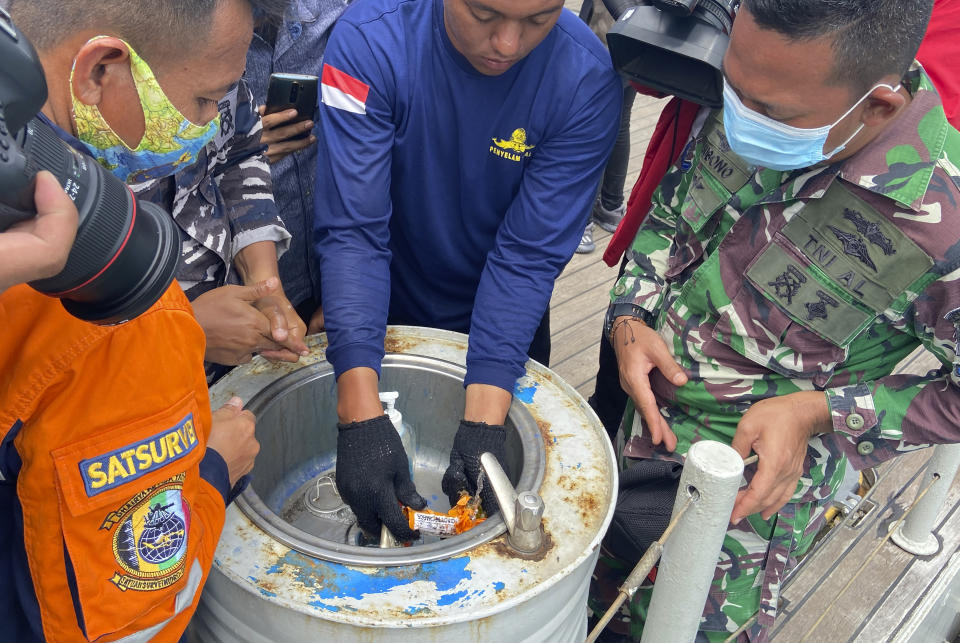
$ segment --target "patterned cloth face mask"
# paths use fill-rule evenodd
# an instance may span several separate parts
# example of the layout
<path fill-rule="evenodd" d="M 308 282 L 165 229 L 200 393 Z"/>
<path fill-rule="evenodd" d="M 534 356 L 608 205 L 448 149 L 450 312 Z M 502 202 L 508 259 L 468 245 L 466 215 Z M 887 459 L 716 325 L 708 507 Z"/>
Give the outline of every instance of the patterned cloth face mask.
<path fill-rule="evenodd" d="M 137 147 L 132 149 L 126 145 L 105 120 L 96 105 L 88 105 L 78 100 L 74 93 L 73 74 L 71 69 L 70 81 L 73 113 L 78 138 L 100 164 L 126 183 L 135 183 L 167 177 L 197 161 L 200 150 L 216 135 L 219 125 L 219 116 L 205 125 L 195 125 L 185 118 L 166 96 L 150 68 L 128 43 L 122 41 L 129 51 L 130 67 L 144 115 L 145 132 Z M 107 36 L 96 36 L 93 41 Z"/>
<path fill-rule="evenodd" d="M 900 84 L 895 88 L 885 84 L 876 84 L 833 123 L 818 128 L 800 128 L 788 125 L 758 113 L 745 106 L 724 78 L 723 95 L 724 99 L 723 114 L 725 135 L 732 150 L 750 164 L 780 171 L 785 171 L 813 166 L 838 154 L 864 127 L 863 123 L 842 143 L 826 155 L 823 150 L 830 131 L 849 114 L 878 87 L 885 87 L 895 92 L 899 90 Z"/>

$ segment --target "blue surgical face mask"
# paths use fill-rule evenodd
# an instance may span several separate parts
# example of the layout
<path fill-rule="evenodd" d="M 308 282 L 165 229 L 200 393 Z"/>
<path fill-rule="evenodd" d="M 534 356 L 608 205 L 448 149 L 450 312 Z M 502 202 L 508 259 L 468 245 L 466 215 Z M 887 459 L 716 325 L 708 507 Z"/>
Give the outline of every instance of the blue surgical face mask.
<path fill-rule="evenodd" d="M 744 105 L 737 94 L 724 79 L 724 125 L 727 141 L 734 152 L 749 163 L 771 169 L 782 171 L 808 167 L 829 159 L 839 153 L 864 127 L 863 122 L 844 142 L 828 153 L 824 153 L 824 146 L 831 130 L 850 113 L 878 87 L 885 87 L 898 92 L 900 85 L 895 88 L 885 84 L 875 85 L 833 123 L 818 128 L 799 128 L 788 125 L 753 111 Z"/>

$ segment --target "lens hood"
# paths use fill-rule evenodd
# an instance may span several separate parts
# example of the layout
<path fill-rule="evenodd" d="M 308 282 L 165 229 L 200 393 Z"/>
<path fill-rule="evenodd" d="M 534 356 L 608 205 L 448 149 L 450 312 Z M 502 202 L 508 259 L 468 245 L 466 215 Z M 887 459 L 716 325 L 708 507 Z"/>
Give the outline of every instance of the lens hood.
<path fill-rule="evenodd" d="M 606 37 L 615 68 L 627 78 L 641 85 L 713 108 L 722 107 L 722 61 L 729 42 L 729 36 L 712 21 L 703 20 L 693 16 L 680 16 L 665 12 L 653 6 L 639 6 L 628 10 L 611 28 Z"/>

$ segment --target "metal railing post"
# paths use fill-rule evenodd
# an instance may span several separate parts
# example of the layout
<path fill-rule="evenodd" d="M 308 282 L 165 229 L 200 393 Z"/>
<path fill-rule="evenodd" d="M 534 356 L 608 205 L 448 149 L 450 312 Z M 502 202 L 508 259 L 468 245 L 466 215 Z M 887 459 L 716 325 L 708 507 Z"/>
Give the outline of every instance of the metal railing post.
<path fill-rule="evenodd" d="M 960 464 L 960 444 L 945 444 L 934 447 L 934 453 L 928 462 L 920 489 L 925 488 L 936 475 L 939 480 L 920 501 L 892 535 L 892 539 L 901 549 L 916 555 L 931 555 L 937 552 L 940 546 L 938 538 L 932 532 L 941 509 Z"/>
<path fill-rule="evenodd" d="M 675 531 L 665 544 L 641 641 L 643 643 L 681 642 L 695 639 L 704 605 L 706 601 L 743 473 L 744 463 L 740 455 L 729 446 L 715 441 L 702 441 L 694 444 L 688 451 L 674 508 L 675 515 L 691 495 L 696 499 L 678 523 Z"/>

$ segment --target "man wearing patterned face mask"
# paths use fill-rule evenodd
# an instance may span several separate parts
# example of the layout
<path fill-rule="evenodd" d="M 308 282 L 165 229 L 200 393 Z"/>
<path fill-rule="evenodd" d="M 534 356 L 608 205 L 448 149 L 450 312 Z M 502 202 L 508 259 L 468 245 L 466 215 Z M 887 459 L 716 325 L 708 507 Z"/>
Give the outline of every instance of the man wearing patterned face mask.
<path fill-rule="evenodd" d="M 204 125 L 193 124 L 183 115 L 164 93 L 148 64 L 139 56 L 127 42 L 120 40 L 128 51 L 130 71 L 144 116 L 144 133 L 135 148 L 131 148 L 113 129 L 104 118 L 97 104 L 88 104 L 77 98 L 75 86 L 76 59 L 69 78 L 73 118 L 78 138 L 91 155 L 124 182 L 133 183 L 163 178 L 196 162 L 199 153 L 215 136 L 220 125 L 220 114 Z M 90 40 L 87 45 L 109 37 L 98 36 Z"/>
<path fill-rule="evenodd" d="M 176 275 L 205 333 L 209 378 L 225 372 L 223 367 L 249 361 L 255 352 L 273 360 L 296 361 L 307 350 L 303 340 L 306 328 L 287 299 L 279 279 L 277 261 L 289 244 L 290 236 L 282 224 L 273 201 L 269 168 L 259 143 L 260 125 L 249 90 L 240 79 L 247 42 L 211 43 L 207 37 L 182 49 L 165 42 L 119 38 L 116 33 L 149 33 L 148 19 L 135 0 L 129 0 L 121 30 L 112 32 L 80 31 L 64 44 L 61 15 L 84 12 L 55 0 L 15 1 L 11 7 L 41 50 L 51 96 L 44 113 L 69 144 L 89 155 L 130 185 L 139 198 L 151 200 L 170 212 L 181 230 L 183 256 Z M 282 14 L 286 0 L 256 0 L 267 15 Z M 203 6 L 215 6 L 223 2 L 204 0 Z"/>
<path fill-rule="evenodd" d="M 617 586 L 617 565 L 634 560 L 653 534 L 655 489 L 677 485 L 674 467 L 694 442 L 707 439 L 730 443 L 744 458 L 755 452 L 759 462 L 746 468 L 747 487 L 738 495 L 701 622 L 702 638 L 722 641 L 741 625 L 750 628 L 739 640 L 766 641 L 776 615 L 780 584 L 796 557 L 808 551 L 849 464 L 860 469 L 922 446 L 960 441 L 960 295 L 957 250 L 960 245 L 960 134 L 948 124 L 938 94 L 915 58 L 934 0 L 743 0 L 723 63 L 725 85 L 723 109 L 701 114 L 698 130 L 654 194 L 652 207 L 628 250 L 625 272 L 615 284 L 607 317 L 607 336 L 617 356 L 621 385 L 631 399 L 622 423 L 624 480 L 640 480 L 640 472 L 663 471 L 659 484 L 624 486 L 595 576 L 595 598 Z M 939 371 L 916 377 L 891 374 L 898 362 L 921 345 L 944 365 Z M 624 619 L 613 619 L 621 634 L 639 634 L 650 592 L 637 592 Z M 643 433 L 632 431 L 638 414 Z"/>

